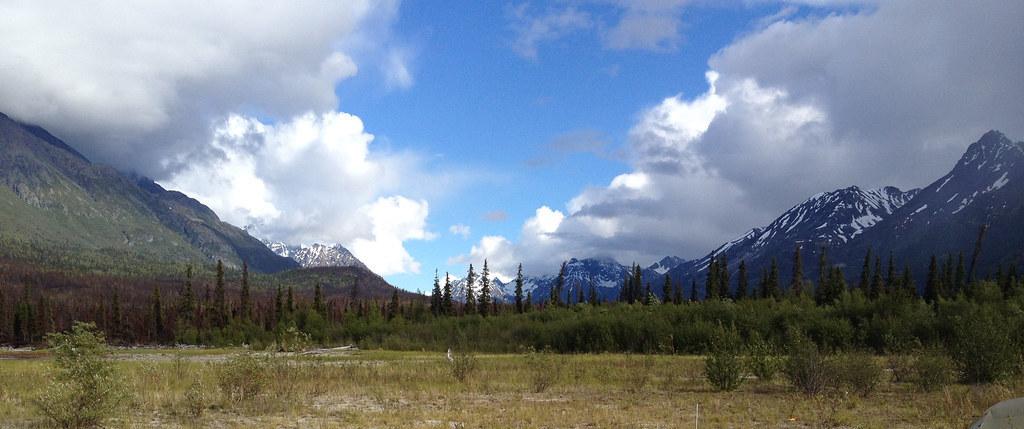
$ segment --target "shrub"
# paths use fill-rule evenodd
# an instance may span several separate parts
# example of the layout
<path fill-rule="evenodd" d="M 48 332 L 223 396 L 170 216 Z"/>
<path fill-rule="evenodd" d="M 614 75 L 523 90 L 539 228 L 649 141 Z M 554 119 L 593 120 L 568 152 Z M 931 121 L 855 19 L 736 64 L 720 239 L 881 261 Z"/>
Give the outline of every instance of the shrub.
<path fill-rule="evenodd" d="M 39 411 L 56 426 L 64 428 L 78 428 L 97 427 L 120 408 L 125 397 L 122 381 L 118 375 L 115 367 L 109 360 L 109 351 L 102 333 L 91 323 L 76 322 L 68 333 L 49 334 L 47 341 L 54 356 L 53 380 L 34 402 Z"/>
<path fill-rule="evenodd" d="M 987 308 L 970 311 L 953 322 L 953 342 L 951 351 L 965 381 L 971 383 L 986 383 L 1004 380 L 1014 372 L 1018 357 L 1015 345 L 1011 339 L 1013 333 L 1008 322 L 993 310 Z"/>
<path fill-rule="evenodd" d="M 953 377 L 954 365 L 950 358 L 938 351 L 934 351 L 917 357 L 913 365 L 913 371 L 914 375 L 912 379 L 914 383 L 920 390 L 928 392 L 939 390 L 949 385 L 954 381 Z"/>
<path fill-rule="evenodd" d="M 527 363 L 530 373 L 530 378 L 531 388 L 534 393 L 542 393 L 555 384 L 562 367 L 561 363 L 557 356 L 546 351 L 544 352 L 530 352 L 527 356 Z"/>
<path fill-rule="evenodd" d="M 720 391 L 731 391 L 737 389 L 742 382 L 742 366 L 740 358 L 741 348 L 741 342 L 735 327 L 725 329 L 720 327 L 711 341 L 709 354 L 705 360 L 705 375 L 710 384 Z"/>
<path fill-rule="evenodd" d="M 477 361 L 474 355 L 467 352 L 459 352 L 454 354 L 450 364 L 453 377 L 461 383 L 465 383 L 477 369 Z"/>
<path fill-rule="evenodd" d="M 835 374 L 837 381 L 862 397 L 866 397 L 873 393 L 882 379 L 883 371 L 882 367 L 877 363 L 871 355 L 862 353 L 846 354 L 838 359 L 834 366 L 836 370 Z"/>
<path fill-rule="evenodd" d="M 631 369 L 632 377 L 627 378 L 626 383 L 627 390 L 632 393 L 637 393 L 643 390 L 650 381 L 654 365 L 654 358 L 649 355 L 644 355 L 639 360 L 639 362 L 634 364 L 634 360 L 627 355 L 627 360 L 626 367 Z"/>
<path fill-rule="evenodd" d="M 201 417 L 206 407 L 206 403 L 205 388 L 199 380 L 197 380 L 190 384 L 184 394 L 185 404 L 185 411 L 188 416 L 194 418 Z"/>
<path fill-rule="evenodd" d="M 891 373 L 891 381 L 897 383 L 908 382 L 913 381 L 914 375 L 914 360 L 910 355 L 904 354 L 894 354 L 887 357 L 886 361 L 886 365 Z"/>
<path fill-rule="evenodd" d="M 775 348 L 771 343 L 766 341 L 755 331 L 751 336 L 749 348 L 749 366 L 751 373 L 764 382 L 770 382 L 781 368 L 783 364 L 782 359 L 778 356 Z"/>
<path fill-rule="evenodd" d="M 251 352 L 243 352 L 235 355 L 217 369 L 217 375 L 218 385 L 223 396 L 228 402 L 237 402 L 251 399 L 259 395 L 267 385 L 268 379 L 269 357 L 259 356 Z"/>
<path fill-rule="evenodd" d="M 784 372 L 794 386 L 806 395 L 811 396 L 817 395 L 825 389 L 831 380 L 829 373 L 830 369 L 825 360 L 814 343 L 805 338 L 797 338 L 791 346 L 790 351 L 785 363 Z"/>

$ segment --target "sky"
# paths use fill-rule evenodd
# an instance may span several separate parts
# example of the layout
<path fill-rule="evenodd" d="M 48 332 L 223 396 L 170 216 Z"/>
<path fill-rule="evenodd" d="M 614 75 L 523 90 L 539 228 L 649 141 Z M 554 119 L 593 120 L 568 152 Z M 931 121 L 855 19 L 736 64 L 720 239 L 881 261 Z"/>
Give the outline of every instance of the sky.
<path fill-rule="evenodd" d="M 340 243 L 393 284 L 411 291 L 429 291 L 435 270 L 462 275 L 467 265 L 488 259 L 492 271 L 507 280 L 520 262 L 528 274 L 549 274 L 570 257 L 608 257 L 646 265 L 669 255 L 695 259 L 814 194 L 852 185 L 921 187 L 945 173 L 968 145 L 990 128 L 1024 140 L 1024 36 L 1024 3 L 999 1 L 779 1 L 595 0 L 535 2 L 264 1 L 180 1 L 173 4 L 3 0 L 0 13 L 0 112 L 46 127 L 97 162 L 149 176 L 212 207 L 220 217 L 263 238 L 295 244 Z"/>

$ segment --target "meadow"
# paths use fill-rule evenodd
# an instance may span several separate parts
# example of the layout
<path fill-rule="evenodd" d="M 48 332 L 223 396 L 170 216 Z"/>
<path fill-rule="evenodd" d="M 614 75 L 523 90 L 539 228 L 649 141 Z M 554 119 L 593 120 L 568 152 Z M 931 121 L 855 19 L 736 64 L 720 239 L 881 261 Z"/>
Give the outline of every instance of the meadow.
<path fill-rule="evenodd" d="M 963 428 L 988 407 L 1004 399 L 1024 395 L 1024 383 L 1018 381 L 981 385 L 954 384 L 926 393 L 910 382 L 893 382 L 889 369 L 867 397 L 837 387 L 812 396 L 796 391 L 782 374 L 767 382 L 746 374 L 737 391 L 718 392 L 705 379 L 705 357 L 690 355 L 574 354 L 525 353 L 456 355 L 453 363 L 438 352 L 360 351 L 314 355 L 287 353 L 246 352 L 240 349 L 206 349 L 143 348 L 114 350 L 114 367 L 126 391 L 122 406 L 102 426 L 109 428 L 170 427 L 260 428 L 675 428 L 763 427 L 782 428 Z M 48 380 L 54 358 L 44 351 L 0 351 L 0 428 L 49 427 L 33 404 Z M 873 356 L 880 367 L 886 367 L 887 357 Z"/>

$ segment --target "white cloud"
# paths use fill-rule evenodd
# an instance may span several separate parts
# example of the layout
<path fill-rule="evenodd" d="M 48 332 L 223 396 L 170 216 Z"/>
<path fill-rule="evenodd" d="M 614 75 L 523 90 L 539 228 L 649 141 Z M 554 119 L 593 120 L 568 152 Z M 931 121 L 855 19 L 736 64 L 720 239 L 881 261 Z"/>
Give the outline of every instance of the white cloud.
<path fill-rule="evenodd" d="M 651 262 L 667 255 L 697 257 L 754 226 L 765 224 L 785 209 L 815 193 L 855 184 L 870 187 L 893 185 L 908 188 L 923 185 L 946 172 L 969 144 L 990 128 L 1000 129 L 1012 135 L 1024 135 L 1019 113 L 1024 110 L 1024 88 L 1018 72 L 1024 69 L 1024 38 L 1017 37 L 1020 22 L 1024 21 L 1024 4 L 993 1 L 938 3 L 923 1 L 883 2 L 863 9 L 849 9 L 851 1 L 822 17 L 779 14 L 723 49 L 711 59 L 706 93 L 689 99 L 674 95 L 643 111 L 629 135 L 633 169 L 612 179 L 607 186 L 584 189 L 567 203 L 567 213 L 540 234 L 528 234 L 540 222 L 541 213 L 525 222 L 519 241 L 495 248 L 489 255 L 506 252 L 541 274 L 556 269 L 548 261 L 574 257 L 611 256 L 622 262 Z"/>
<path fill-rule="evenodd" d="M 540 43 L 554 40 L 591 27 L 593 23 L 589 14 L 581 11 L 572 6 L 559 10 L 550 10 L 535 16 L 530 14 L 529 4 L 524 3 L 508 9 L 515 38 L 511 46 L 515 52 L 524 58 L 533 59 L 537 58 L 537 48 Z"/>
<path fill-rule="evenodd" d="M 0 80 L 0 110 L 16 118 L 41 125 L 73 143 L 92 159 L 159 178 L 167 177 L 175 166 L 161 161 L 192 151 L 208 142 L 210 127 L 232 112 L 286 119 L 307 111 L 326 112 L 337 108 L 336 83 L 357 73 L 356 59 L 377 51 L 373 48 L 394 43 L 385 37 L 368 43 L 366 34 L 387 35 L 397 7 L 397 2 L 315 0 L 298 7 L 294 2 L 274 0 L 259 3 L 259 7 L 233 0 L 186 0 L 169 3 L 134 2 L 14 1 L 0 3 Z M 404 65 L 393 75 L 400 86 L 413 81 Z"/>
<path fill-rule="evenodd" d="M 407 154 L 370 151 L 374 136 L 366 133 L 360 118 L 342 112 L 318 114 L 308 113 L 279 124 L 265 124 L 254 118 L 232 115 L 217 128 L 208 150 L 216 156 L 190 156 L 188 164 L 161 184 L 169 188 L 183 191 L 208 205 L 227 221 L 236 225 L 257 225 L 261 233 L 273 239 L 292 243 L 315 242 L 337 242 L 343 244 L 372 269 L 383 275 L 418 271 L 419 265 L 403 248 L 403 241 L 433 239 L 425 226 L 429 211 L 427 202 L 393 194 L 399 191 L 415 191 L 408 183 L 418 181 L 421 169 L 416 158 Z"/>
<path fill-rule="evenodd" d="M 468 238 L 471 233 L 471 227 L 467 225 L 461 224 L 457 224 L 449 226 L 449 232 L 453 235 L 459 236 L 464 239 Z"/>

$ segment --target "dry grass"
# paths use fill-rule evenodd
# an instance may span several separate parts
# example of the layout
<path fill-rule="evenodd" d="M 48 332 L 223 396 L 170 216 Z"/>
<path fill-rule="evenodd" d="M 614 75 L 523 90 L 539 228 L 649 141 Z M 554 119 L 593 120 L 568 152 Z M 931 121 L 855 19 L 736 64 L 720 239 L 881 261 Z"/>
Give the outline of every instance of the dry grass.
<path fill-rule="evenodd" d="M 276 357 L 269 366 L 266 392 L 248 401 L 231 402 L 218 389 L 217 370 L 232 351 L 198 351 L 164 352 L 121 352 L 118 364 L 128 383 L 133 398 L 123 412 L 105 426 L 113 428 L 165 427 L 196 428 L 346 428 L 350 427 L 399 428 L 683 428 L 694 427 L 695 407 L 699 402 L 702 428 L 736 427 L 810 428 L 829 427 L 874 428 L 962 428 L 993 403 L 1024 394 L 1021 386 L 955 386 L 933 393 L 919 393 L 908 384 L 883 383 L 875 394 L 866 398 L 838 392 L 809 399 L 780 381 L 765 384 L 749 379 L 737 392 L 714 393 L 703 378 L 703 358 L 688 356 L 656 356 L 592 355 L 552 356 L 560 361 L 552 385 L 539 394 L 532 382 L 536 376 L 524 355 L 477 355 L 477 368 L 464 384 L 455 379 L 443 354 L 368 351 L 346 356 L 320 358 Z M 44 383 L 49 358 L 0 360 L 0 427 L 41 427 L 42 421 L 29 402 Z"/>

